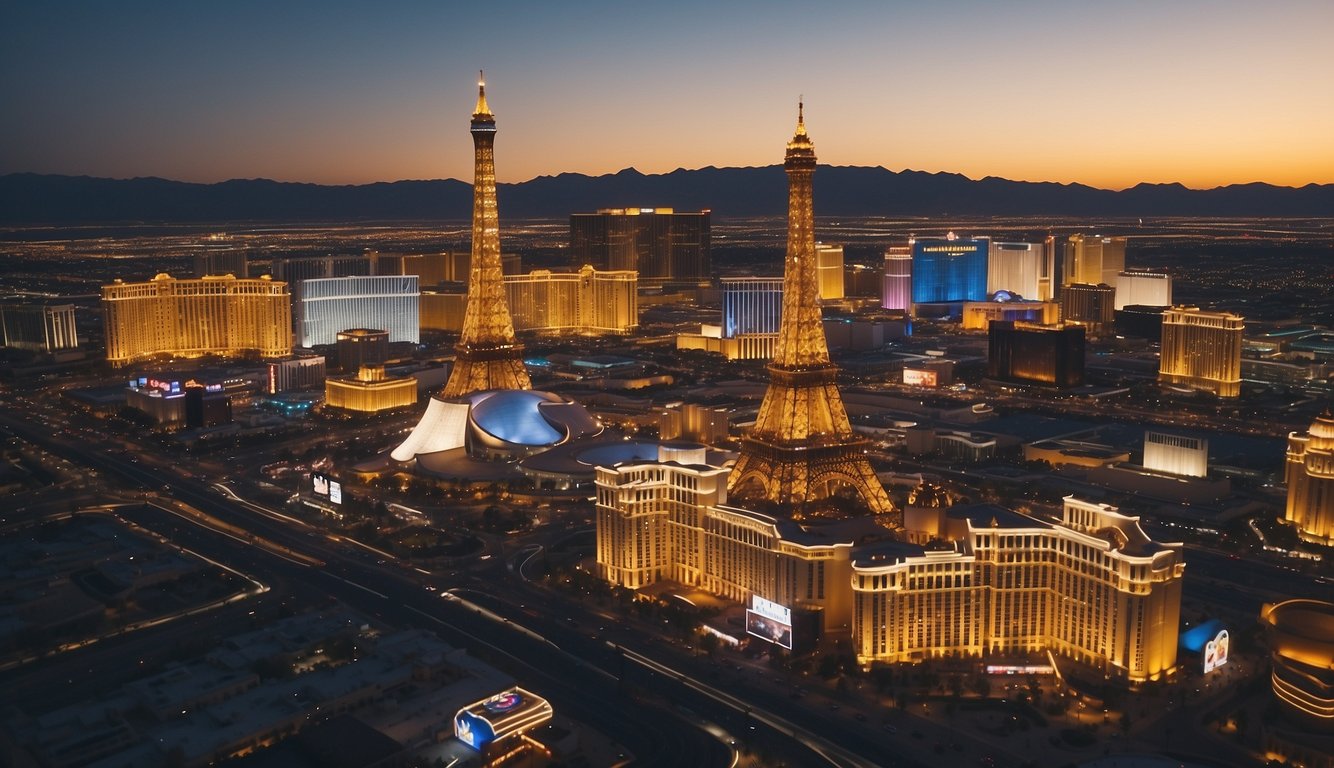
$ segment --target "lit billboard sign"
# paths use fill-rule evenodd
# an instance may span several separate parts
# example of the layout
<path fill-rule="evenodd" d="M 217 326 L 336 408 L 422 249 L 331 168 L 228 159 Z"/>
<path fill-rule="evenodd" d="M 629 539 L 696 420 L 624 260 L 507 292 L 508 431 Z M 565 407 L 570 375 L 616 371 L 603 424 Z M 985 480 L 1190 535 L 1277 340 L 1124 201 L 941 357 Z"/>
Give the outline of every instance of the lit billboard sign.
<path fill-rule="evenodd" d="M 318 495 L 326 496 L 330 495 L 330 479 L 324 475 L 316 473 L 312 475 L 313 487 L 313 492 Z"/>
<path fill-rule="evenodd" d="M 1203 668 L 1206 674 L 1226 664 L 1228 660 L 1230 642 L 1228 630 L 1223 629 L 1211 640 L 1205 644 Z"/>
<path fill-rule="evenodd" d="M 455 720 L 455 735 L 460 741 L 477 750 L 481 751 L 496 738 L 494 730 L 487 720 L 464 709 L 457 714 Z"/>
<path fill-rule="evenodd" d="M 903 371 L 903 384 L 910 385 L 928 387 L 938 387 L 938 377 L 936 371 L 911 369 L 905 368 Z"/>
<path fill-rule="evenodd" d="M 793 648 L 792 641 L 791 609 L 758 596 L 752 596 L 752 607 L 746 611 L 746 625 L 747 633 L 790 650 Z"/>
<path fill-rule="evenodd" d="M 329 499 L 334 504 L 342 504 L 342 497 L 341 484 L 338 482 L 330 480 L 328 484 L 329 486 Z"/>

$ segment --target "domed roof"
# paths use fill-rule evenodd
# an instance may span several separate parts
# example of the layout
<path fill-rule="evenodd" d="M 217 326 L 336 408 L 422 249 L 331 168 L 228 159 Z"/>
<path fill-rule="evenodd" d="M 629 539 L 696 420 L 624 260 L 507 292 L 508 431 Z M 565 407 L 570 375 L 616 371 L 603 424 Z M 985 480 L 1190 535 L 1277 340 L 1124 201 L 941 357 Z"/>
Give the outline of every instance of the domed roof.
<path fill-rule="evenodd" d="M 499 390 L 474 397 L 471 418 L 476 426 L 488 434 L 504 442 L 528 446 L 554 445 L 564 439 L 565 434 L 554 427 L 543 415 L 539 407 L 545 403 L 565 403 L 563 399 L 551 393 L 529 390 Z"/>
<path fill-rule="evenodd" d="M 950 494 L 942 487 L 932 483 L 923 482 L 912 489 L 907 500 L 908 506 L 924 508 L 945 508 L 950 506 L 951 502 Z"/>

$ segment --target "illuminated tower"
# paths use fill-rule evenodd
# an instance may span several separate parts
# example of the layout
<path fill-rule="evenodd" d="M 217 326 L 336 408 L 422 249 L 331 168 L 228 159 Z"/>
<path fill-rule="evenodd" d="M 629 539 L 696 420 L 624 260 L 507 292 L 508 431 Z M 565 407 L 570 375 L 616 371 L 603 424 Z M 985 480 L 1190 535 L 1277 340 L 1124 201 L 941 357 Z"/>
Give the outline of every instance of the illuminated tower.
<path fill-rule="evenodd" d="M 785 167 L 789 180 L 788 240 L 785 267 L 781 319 L 775 355 L 768 368 L 771 380 L 752 430 L 743 438 L 740 457 L 729 478 L 729 491 L 741 497 L 760 498 L 786 505 L 800 506 L 828 497 L 844 485 L 857 493 L 874 513 L 893 512 L 892 504 L 863 453 L 866 442 L 853 433 L 836 381 L 838 369 L 831 363 L 822 324 L 812 209 L 812 179 L 816 166 L 816 157 L 800 111 L 796 132 L 787 146 Z"/>
<path fill-rule="evenodd" d="M 441 397 L 451 398 L 491 389 L 531 389 L 531 384 L 522 359 L 522 348 L 516 341 L 502 274 L 494 161 L 495 120 L 486 102 L 484 82 L 479 82 L 479 96 L 470 126 L 475 148 L 473 224 L 468 296 L 461 336 L 456 349 L 456 360 Z"/>

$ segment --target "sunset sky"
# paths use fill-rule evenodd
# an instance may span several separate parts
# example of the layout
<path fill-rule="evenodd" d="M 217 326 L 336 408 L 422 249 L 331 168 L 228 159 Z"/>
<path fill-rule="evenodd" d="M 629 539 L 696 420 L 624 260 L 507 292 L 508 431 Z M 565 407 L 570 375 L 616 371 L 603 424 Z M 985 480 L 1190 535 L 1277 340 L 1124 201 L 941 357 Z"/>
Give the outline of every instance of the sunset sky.
<path fill-rule="evenodd" d="M 0 173 L 25 171 L 117 177 L 152 176 L 203 182 L 256 177 L 329 184 L 453 177 L 471 181 L 472 150 L 467 131 L 479 67 L 486 70 L 489 102 L 498 120 L 497 169 L 501 182 L 567 172 L 602 174 L 633 166 L 646 174 L 707 166 L 771 165 L 780 162 L 801 93 L 820 162 L 1088 184 L 1108 188 L 1174 180 L 1196 188 L 1254 181 L 1291 185 L 1334 182 L 1334 1 L 966 2 L 552 2 L 135 2 L 4 2 L 0 12 Z"/>

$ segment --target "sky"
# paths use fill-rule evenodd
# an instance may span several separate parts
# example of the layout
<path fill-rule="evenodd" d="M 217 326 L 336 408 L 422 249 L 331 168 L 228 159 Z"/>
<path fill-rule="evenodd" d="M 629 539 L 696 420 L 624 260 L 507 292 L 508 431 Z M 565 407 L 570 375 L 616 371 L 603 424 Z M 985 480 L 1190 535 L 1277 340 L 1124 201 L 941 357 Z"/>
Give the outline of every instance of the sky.
<path fill-rule="evenodd" d="M 800 97 L 821 164 L 874 166 L 1123 188 L 1142 182 L 1179 182 L 1196 189 L 1257 181 L 1294 186 L 1334 180 L 1334 1 L 1230 0 L 891 1 L 677 0 L 657 3 L 505 0 L 381 2 L 0 0 L 0 173 L 31 172 L 117 177 L 153 176 L 199 182 L 255 177 L 330 184 L 441 178 L 472 179 L 472 145 L 467 133 L 479 69 L 486 69 L 488 101 L 497 118 L 497 176 L 504 183 L 567 172 L 596 175 L 633 167 L 644 173 L 712 167 L 780 164 Z"/>

